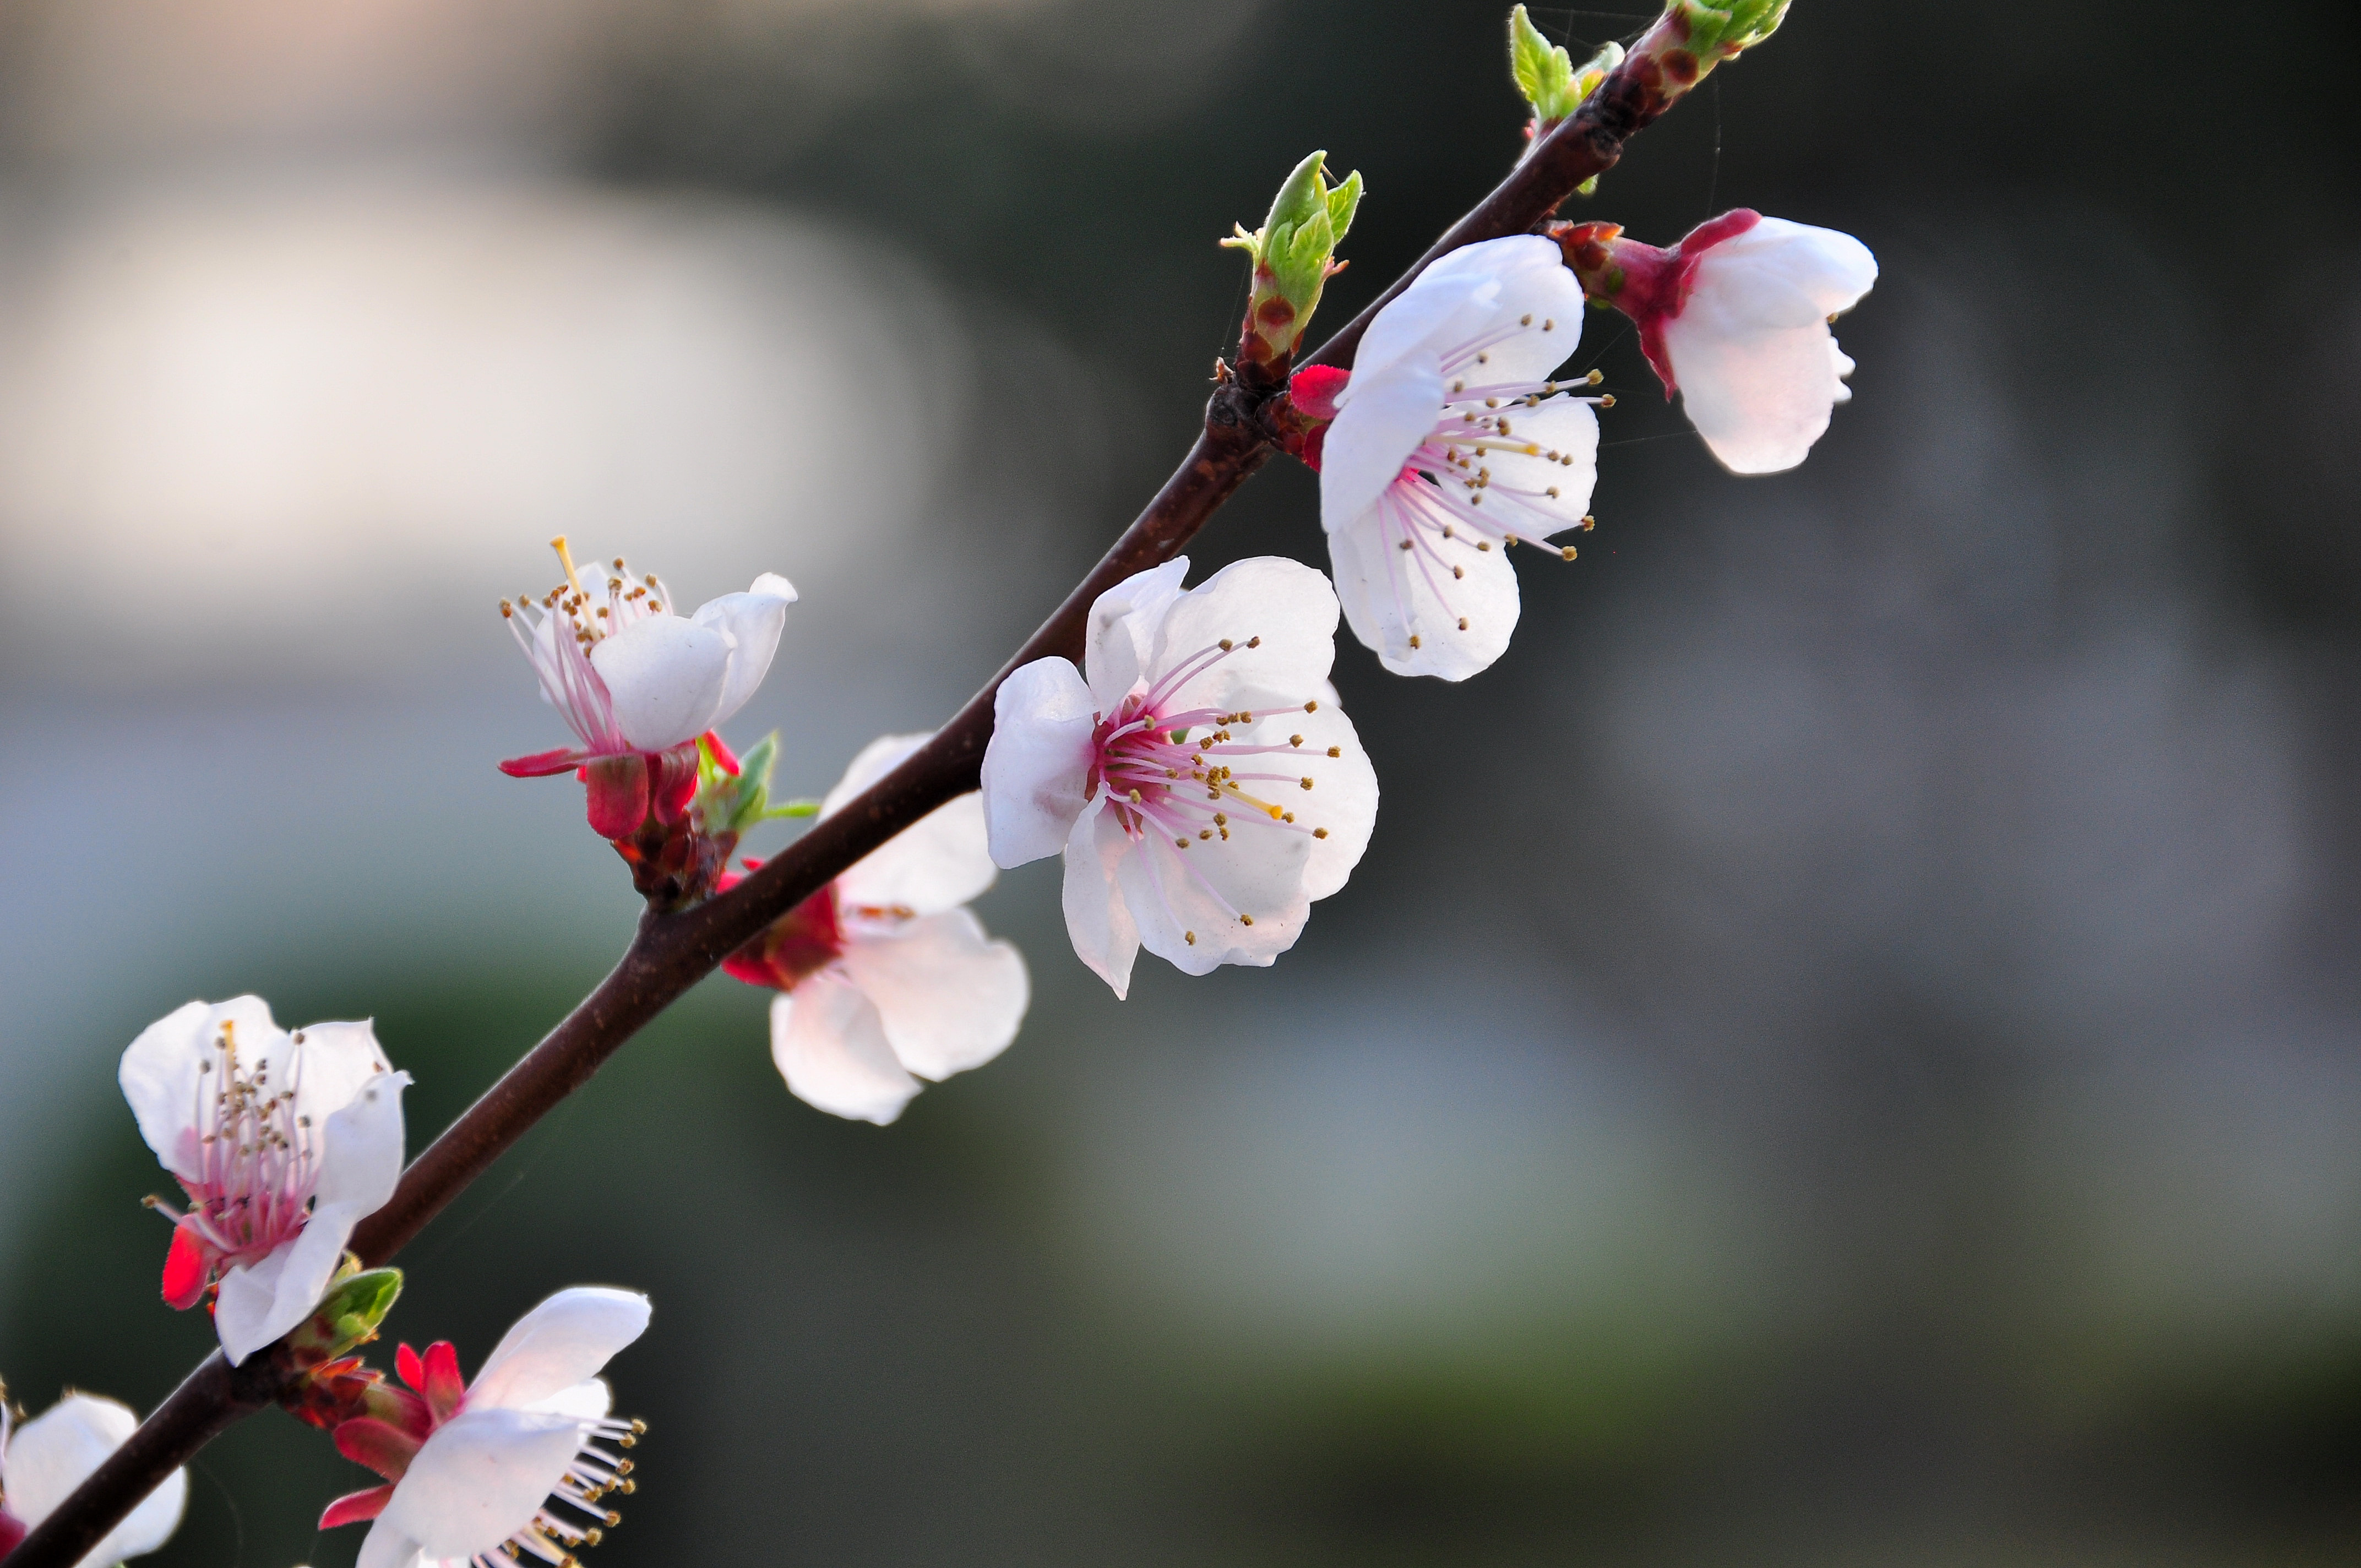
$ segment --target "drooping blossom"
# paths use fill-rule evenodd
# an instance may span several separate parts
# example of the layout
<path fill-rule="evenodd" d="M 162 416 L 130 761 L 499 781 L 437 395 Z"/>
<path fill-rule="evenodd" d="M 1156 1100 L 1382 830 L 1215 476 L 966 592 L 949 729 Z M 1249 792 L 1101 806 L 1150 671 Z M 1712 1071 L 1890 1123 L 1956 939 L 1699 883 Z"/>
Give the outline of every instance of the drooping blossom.
<path fill-rule="evenodd" d="M 572 1563 L 575 1549 L 597 1543 L 620 1519 L 606 1503 L 609 1495 L 635 1491 L 628 1451 L 646 1431 L 644 1422 L 612 1420 L 609 1387 L 598 1376 L 610 1358 L 642 1334 L 651 1316 L 646 1297 L 617 1289 L 575 1287 L 551 1297 L 511 1326 L 473 1381 L 463 1385 L 456 1352 L 448 1341 L 431 1344 L 423 1356 L 405 1343 L 397 1351 L 397 1373 L 408 1389 L 385 1388 L 396 1415 L 345 1420 L 333 1434 L 342 1454 L 383 1475 L 388 1484 L 337 1499 L 321 1517 L 322 1530 L 374 1519 L 357 1558 L 359 1568 L 512 1568 Z"/>
<path fill-rule="evenodd" d="M 296 1327 L 322 1298 L 357 1223 L 390 1199 L 401 1170 L 404 1145 L 401 1092 L 411 1077 L 390 1068 L 368 1022 L 316 1024 L 291 1034 L 278 1028 L 262 999 L 248 994 L 215 1005 L 192 1001 L 145 1029 L 123 1054 L 118 1080 L 148 1145 L 185 1191 L 190 1206 L 178 1216 L 161 1281 L 165 1299 L 178 1310 L 194 1306 L 217 1280 L 214 1325 L 233 1365 Z"/>
<path fill-rule="evenodd" d="M 1436 261 L 1378 314 L 1358 346 L 1349 379 L 1327 368 L 1301 371 L 1290 386 L 1297 407 L 1316 421 L 1333 410 L 1334 419 L 1301 453 L 1321 474 L 1321 514 L 1345 620 L 1390 671 L 1461 680 L 1486 668 L 1504 652 L 1520 614 L 1520 596 L 1508 549 L 1587 526 L 1599 432 L 1593 406 L 1612 399 L 1575 395 L 1598 378 L 1552 378 L 1577 344 L 1583 310 L 1581 289 L 1550 240 L 1519 235 L 1466 247 Z"/>
<path fill-rule="evenodd" d="M 1717 459 L 1735 474 L 1767 474 L 1796 466 L 1828 426 L 1834 406 L 1851 396 L 1843 379 L 1855 367 L 1835 342 L 1830 323 L 1870 291 L 1879 272 L 1868 247 L 1850 235 L 1739 210 L 1708 220 L 1668 250 L 1624 238 L 1617 225 L 1566 225 L 1554 234 L 1588 294 L 1624 312 L 1638 324 L 1641 345 L 1671 398 L 1678 390 L 1685 412 Z"/>
<path fill-rule="evenodd" d="M 49 1409 L 12 1431 L 5 1399 L 0 1399 L 0 1557 L 5 1557 L 29 1532 L 68 1498 L 135 1431 L 139 1421 L 130 1409 L 112 1399 L 70 1392 Z M 184 1512 L 187 1492 L 186 1470 L 174 1470 L 79 1563 L 78 1568 L 105 1568 L 156 1551 L 171 1537 Z"/>
<path fill-rule="evenodd" d="M 1083 670 L 1062 658 L 1038 660 L 1014 672 L 996 694 L 995 728 L 982 767 L 983 802 L 993 860 L 1005 868 L 1063 851 L 1063 913 L 1078 956 L 1123 997 L 1140 946 L 1194 975 L 1225 963 L 1267 966 L 1297 940 L 1314 901 L 1340 890 L 1367 844 L 1378 799 L 1374 772 L 1326 677 L 1333 661 L 1337 597 L 1319 572 L 1283 558 L 1261 557 L 1233 564 L 1193 589 L 1183 589 L 1186 557 L 1144 571 L 1102 594 L 1089 614 Z"/>
<path fill-rule="evenodd" d="M 588 786 L 588 813 L 593 828 L 609 839 L 629 836 L 652 814 L 664 823 L 678 819 L 697 789 L 695 741 L 742 708 L 767 673 L 796 590 L 783 576 L 764 572 L 748 591 L 710 599 L 687 617 L 677 613 L 670 590 L 653 574 L 634 575 L 621 557 L 580 570 L 562 535 L 552 543 L 566 568 L 566 581 L 543 595 L 501 601 L 501 612 L 539 677 L 542 695 L 564 718 L 579 744 L 502 762 L 501 770 L 516 777 L 580 772 Z"/>
<path fill-rule="evenodd" d="M 942 806 L 858 862 L 723 962 L 732 976 L 779 991 L 770 1008 L 773 1057 L 792 1091 L 818 1108 L 843 1117 L 889 1124 L 923 1085 L 990 1062 L 1013 1040 L 1029 1001 L 1029 981 L 1022 957 L 1009 942 L 990 939 L 967 905 L 995 880 L 980 798 L 971 794 Z M 829 817 L 897 766 L 929 738 L 925 734 L 881 737 L 863 750 L 822 803 L 820 816 Z"/>

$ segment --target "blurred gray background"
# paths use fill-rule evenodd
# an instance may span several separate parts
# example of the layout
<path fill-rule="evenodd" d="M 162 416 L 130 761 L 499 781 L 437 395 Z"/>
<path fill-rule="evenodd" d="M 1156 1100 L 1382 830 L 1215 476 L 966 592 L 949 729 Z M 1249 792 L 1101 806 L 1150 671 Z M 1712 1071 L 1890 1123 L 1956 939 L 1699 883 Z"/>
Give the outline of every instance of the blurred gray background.
<path fill-rule="evenodd" d="M 1507 659 L 1465 687 L 1394 680 L 1349 645 L 1335 675 L 1387 790 L 1370 859 L 1276 969 L 1185 981 L 1150 959 L 1122 1005 L 1066 949 L 1049 862 L 1006 876 L 981 908 L 1029 955 L 1038 1001 L 1018 1044 L 880 1133 L 805 1109 L 769 1066 L 762 993 L 717 979 L 648 1032 L 414 1245 L 395 1337 L 456 1339 L 470 1368 L 520 1310 L 571 1281 L 650 1289 L 655 1329 L 612 1368 L 623 1405 L 653 1421 L 641 1491 L 601 1564 L 2265 1564 L 2361 1562 L 2361 878 L 2354 685 L 2361 662 L 2361 215 L 2353 16 L 2163 5 L 1938 6 L 1798 0 L 1783 33 L 1642 138 L 1585 210 L 1660 243 L 1737 203 L 1863 236 L 1884 276 L 1840 331 L 1858 395 L 1798 473 L 1729 479 L 1664 405 L 1617 318 L 1591 316 L 1580 356 L 1619 391 L 1581 561 L 1525 565 L 1525 620 Z M 784 788 L 818 795 L 869 736 L 938 723 L 1062 593 L 1180 454 L 1242 299 L 1240 263 L 1212 244 L 1313 146 L 1369 181 L 1325 325 L 1336 325 L 1508 166 L 1520 127 L 1496 3 L 1038 0 L 29 0 L 0 12 L 0 1375 L 35 1408 L 68 1383 L 152 1405 L 210 1338 L 156 1299 L 166 1229 L 136 1201 L 164 1185 L 112 1085 L 122 1045 L 185 999 L 261 991 L 285 1023 L 374 1014 L 424 1143 L 604 970 L 634 917 L 626 879 L 565 782 L 506 780 L 491 762 L 561 740 L 493 608 L 545 578 L 549 533 L 632 554 L 700 598 L 779 569 L 806 594 L 741 739 L 785 729 Z M 362 1532 L 313 1533 L 322 1504 L 373 1479 L 276 1412 L 206 1451 L 166 1568 L 348 1563 Z M 1323 562 L 1310 475 L 1276 464 L 1202 536 L 1199 563 L 1276 551 Z M 1637 4 L 1535 15 L 1578 49 L 1645 25 Z"/>

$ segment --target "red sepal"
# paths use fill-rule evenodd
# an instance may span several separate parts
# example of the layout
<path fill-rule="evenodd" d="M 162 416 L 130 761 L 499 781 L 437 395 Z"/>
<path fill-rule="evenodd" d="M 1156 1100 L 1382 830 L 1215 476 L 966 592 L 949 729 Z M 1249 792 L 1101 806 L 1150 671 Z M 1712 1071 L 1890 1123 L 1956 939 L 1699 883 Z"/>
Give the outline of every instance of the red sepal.
<path fill-rule="evenodd" d="M 630 839 L 648 816 L 649 772 L 646 760 L 636 753 L 594 760 L 587 767 L 587 817 L 593 830 L 609 840 Z"/>
<path fill-rule="evenodd" d="M 211 1269 L 202 1245 L 191 1228 L 181 1226 L 175 1228 L 162 1273 L 161 1292 L 165 1302 L 175 1310 L 185 1310 L 198 1304 L 208 1284 Z"/>
<path fill-rule="evenodd" d="M 425 1398 L 438 1423 L 449 1420 L 459 1409 L 465 1398 L 466 1387 L 454 1344 L 445 1341 L 433 1343 L 424 1353 L 424 1382 L 417 1386 Z"/>
<path fill-rule="evenodd" d="M 322 1515 L 317 1528 L 324 1530 L 349 1524 L 374 1520 L 391 1499 L 395 1487 L 390 1484 L 345 1496 L 331 1503 Z"/>
<path fill-rule="evenodd" d="M 716 731 L 708 730 L 701 738 L 713 755 L 715 762 L 724 773 L 732 777 L 740 776 L 741 771 L 741 760 Z"/>
<path fill-rule="evenodd" d="M 648 758 L 650 801 L 656 822 L 666 826 L 680 820 L 695 797 L 697 786 L 697 751 L 693 742 Z"/>
<path fill-rule="evenodd" d="M 423 1391 L 424 1373 L 423 1364 L 417 1353 L 405 1342 L 397 1346 L 395 1363 L 397 1375 L 404 1384 L 412 1389 Z"/>
<path fill-rule="evenodd" d="M 5 1557 L 29 1532 L 28 1527 L 4 1508 L 0 1508 L 0 1557 Z"/>
<path fill-rule="evenodd" d="M 404 1475 L 422 1445 L 421 1441 L 386 1422 L 371 1418 L 358 1418 L 342 1422 L 333 1431 L 334 1442 L 340 1454 L 396 1482 Z"/>
<path fill-rule="evenodd" d="M 577 749 L 562 749 L 500 761 L 497 766 L 503 773 L 515 777 L 532 777 L 551 776 L 577 769 L 584 762 L 586 753 Z"/>
<path fill-rule="evenodd" d="M 1289 395 L 1296 407 L 1312 418 L 1323 422 L 1332 421 L 1337 414 L 1336 399 L 1349 381 L 1350 372 L 1346 369 L 1326 366 L 1312 366 L 1297 370 L 1290 379 Z"/>

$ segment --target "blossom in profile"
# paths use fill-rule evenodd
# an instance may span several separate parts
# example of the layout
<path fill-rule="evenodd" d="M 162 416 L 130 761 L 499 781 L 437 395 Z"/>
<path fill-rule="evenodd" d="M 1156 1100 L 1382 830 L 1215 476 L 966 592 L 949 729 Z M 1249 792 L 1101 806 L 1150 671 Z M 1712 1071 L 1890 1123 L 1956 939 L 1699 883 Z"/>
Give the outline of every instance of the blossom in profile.
<path fill-rule="evenodd" d="M 113 1399 L 71 1392 L 47 1411 L 12 1431 L 5 1399 L 0 1398 L 0 1557 L 4 1557 L 35 1527 L 47 1518 L 132 1434 L 139 1423 L 133 1411 Z M 160 1549 L 174 1532 L 183 1514 L 187 1494 L 186 1470 L 174 1470 L 80 1562 L 79 1568 L 106 1568 Z"/>
<path fill-rule="evenodd" d="M 1345 620 L 1389 671 L 1461 680 L 1488 667 L 1506 650 L 1520 614 L 1520 594 L 1508 550 L 1587 526 L 1599 431 L 1594 408 L 1612 399 L 1584 396 L 1598 378 L 1554 378 L 1579 339 L 1583 294 L 1555 245 L 1537 236 L 1516 236 L 1465 247 L 1439 259 L 1379 312 L 1357 347 L 1350 378 L 1319 367 L 1300 372 L 1290 386 L 1295 406 L 1314 422 L 1333 411 L 1333 419 L 1301 454 L 1320 471 L 1321 513 Z"/>
<path fill-rule="evenodd" d="M 772 662 L 796 590 L 783 576 L 764 572 L 747 591 L 710 599 L 688 615 L 678 614 L 669 589 L 654 574 L 635 575 L 621 556 L 586 570 L 577 566 L 564 535 L 552 542 L 566 569 L 566 580 L 544 595 L 500 602 L 503 616 L 539 677 L 541 693 L 572 729 L 578 744 L 502 762 L 501 770 L 516 777 L 580 772 L 588 784 L 590 824 L 605 838 L 624 839 L 650 817 L 671 822 L 683 814 L 697 787 L 696 740 L 736 714 L 758 688 Z"/>
<path fill-rule="evenodd" d="M 1077 955 L 1123 997 L 1141 945 L 1191 975 L 1225 964 L 1268 966 L 1300 936 L 1312 902 L 1339 891 L 1367 844 L 1378 799 L 1374 772 L 1329 683 L 1338 598 L 1321 573 L 1280 557 L 1257 557 L 1230 565 L 1193 589 L 1185 589 L 1186 557 L 1144 571 L 1102 594 L 1089 613 L 1083 669 L 1060 657 L 1037 661 L 1012 673 L 995 696 L 995 726 L 981 771 L 991 858 L 1004 868 L 1063 852 L 1063 911 Z"/>
<path fill-rule="evenodd" d="M 1834 406 L 1851 396 L 1844 379 L 1855 367 L 1837 345 L 1830 324 L 1869 291 L 1879 275 L 1874 257 L 1861 242 L 1850 236 L 1740 209 L 1707 221 L 1668 250 L 1624 238 L 1614 224 L 1563 225 L 1554 234 L 1590 296 L 1622 311 L 1635 322 L 1643 351 L 1671 398 L 1677 390 L 1686 415 L 1717 459 L 1735 474 L 1763 475 L 1797 466 L 1829 425 Z"/>
<path fill-rule="evenodd" d="M 391 1069 L 368 1022 L 316 1024 L 291 1034 L 279 1028 L 262 999 L 248 994 L 216 1004 L 192 1001 L 145 1029 L 122 1055 L 118 1079 L 146 1142 L 186 1193 L 163 1271 L 163 1296 L 176 1309 L 192 1308 L 214 1287 L 215 1327 L 233 1365 L 293 1329 L 307 1317 L 331 1282 L 355 1225 L 390 1199 L 401 1170 L 404 1146 L 401 1093 L 410 1075 Z"/>
<path fill-rule="evenodd" d="M 573 1288 L 552 1296 L 511 1327 L 471 1383 L 463 1383 L 456 1351 L 447 1341 L 431 1344 L 423 1355 L 403 1344 L 397 1354 L 397 1373 L 408 1389 L 390 1389 L 387 1415 L 345 1420 L 333 1434 L 342 1454 L 384 1475 L 387 1484 L 338 1499 L 322 1515 L 321 1529 L 374 1520 L 357 1558 L 359 1568 L 516 1568 L 536 1563 L 564 1564 L 620 1521 L 608 1498 L 636 1490 L 628 1452 L 645 1431 L 644 1422 L 610 1420 L 610 1389 L 598 1376 L 609 1359 L 645 1332 L 651 1310 L 645 1296 L 611 1288 Z"/>
<path fill-rule="evenodd" d="M 990 1062 L 1013 1040 L 1029 1002 L 1029 981 L 1022 957 L 1009 942 L 990 939 L 967 905 L 995 878 L 979 796 L 969 794 L 938 809 L 851 868 L 723 962 L 738 979 L 778 991 L 770 1009 L 773 1056 L 791 1091 L 818 1108 L 848 1118 L 890 1124 L 923 1084 Z M 898 765 L 929 738 L 925 734 L 882 737 L 862 750 L 819 807 L 829 817 Z"/>

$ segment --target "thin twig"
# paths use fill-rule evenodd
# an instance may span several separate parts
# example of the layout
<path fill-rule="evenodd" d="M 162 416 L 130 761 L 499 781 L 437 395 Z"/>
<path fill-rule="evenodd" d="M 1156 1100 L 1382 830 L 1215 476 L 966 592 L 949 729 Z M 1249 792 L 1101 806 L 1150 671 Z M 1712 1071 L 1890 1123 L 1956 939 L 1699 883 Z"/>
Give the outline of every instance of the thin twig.
<path fill-rule="evenodd" d="M 384 1264 L 555 1105 L 583 1084 L 641 1028 L 745 942 L 877 847 L 948 801 L 977 788 L 999 684 L 1022 664 L 1050 655 L 1081 660 L 1088 609 L 1105 588 L 1175 555 L 1275 449 L 1263 416 L 1267 397 L 1232 379 L 1215 389 L 1195 447 L 1132 526 L 1014 656 L 932 739 L 891 773 L 726 894 L 680 912 L 646 915 L 618 965 L 588 997 L 407 1168 L 392 1199 L 355 1231 L 350 1247 L 368 1266 Z M 216 1351 L 81 1486 L 8 1555 L 8 1568 L 70 1568 L 159 1485 L 229 1424 L 275 1401 L 300 1379 L 263 1352 L 234 1370 Z M 1587 180 L 1613 167 L 1628 137 L 1660 115 L 1675 97 L 1626 64 L 1381 295 L 1303 363 L 1346 365 L 1373 316 L 1433 259 L 1467 244 L 1532 230 Z"/>

